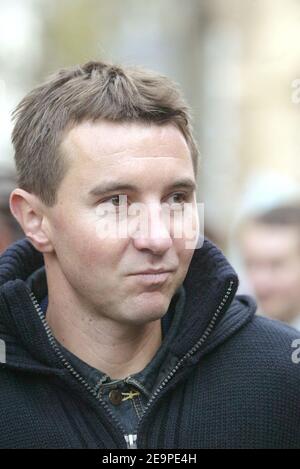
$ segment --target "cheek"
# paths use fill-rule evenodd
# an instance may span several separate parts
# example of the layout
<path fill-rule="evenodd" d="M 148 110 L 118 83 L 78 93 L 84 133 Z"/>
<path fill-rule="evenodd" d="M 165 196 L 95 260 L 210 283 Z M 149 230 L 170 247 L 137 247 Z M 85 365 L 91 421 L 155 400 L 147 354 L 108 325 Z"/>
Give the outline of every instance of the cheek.
<path fill-rule="evenodd" d="M 87 231 L 76 238 L 75 242 L 72 247 L 74 248 L 75 254 L 88 271 L 108 272 L 110 270 L 116 270 L 122 259 L 126 248 L 126 245 L 119 240 L 103 239 L 99 239 L 90 235 Z"/>
<path fill-rule="evenodd" d="M 107 268 L 110 266 L 115 266 L 119 259 L 120 259 L 125 248 L 125 240 L 100 236 L 97 230 L 97 224 L 93 217 L 77 216 L 69 217 L 65 216 L 57 217 L 52 227 L 53 242 L 55 250 L 60 258 L 65 260 L 72 268 L 86 268 L 93 271 L 96 267 L 104 266 Z"/>
<path fill-rule="evenodd" d="M 194 253 L 194 249 L 187 249 L 186 246 L 186 241 L 184 240 L 175 240 L 174 244 L 177 255 L 179 260 L 180 270 L 183 271 L 187 271 Z"/>
<path fill-rule="evenodd" d="M 98 241 L 97 239 L 92 240 L 88 239 L 86 243 L 86 247 L 82 250 L 80 247 L 81 256 L 89 269 L 96 269 L 109 271 L 110 270 L 116 270 L 119 264 L 123 257 L 124 247 L 122 244 L 109 240 L 104 240 Z"/>

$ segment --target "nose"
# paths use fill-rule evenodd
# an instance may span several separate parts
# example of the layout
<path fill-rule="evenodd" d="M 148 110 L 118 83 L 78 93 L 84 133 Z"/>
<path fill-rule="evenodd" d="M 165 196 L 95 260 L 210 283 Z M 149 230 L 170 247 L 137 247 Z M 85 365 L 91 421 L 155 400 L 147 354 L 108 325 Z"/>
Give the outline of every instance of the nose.
<path fill-rule="evenodd" d="M 151 204 L 150 206 L 144 207 L 142 216 L 135 231 L 132 236 L 135 248 L 139 250 L 147 250 L 152 252 L 153 254 L 160 255 L 164 254 L 172 245 L 172 240 L 168 223 L 163 214 L 162 208 L 160 204 Z"/>

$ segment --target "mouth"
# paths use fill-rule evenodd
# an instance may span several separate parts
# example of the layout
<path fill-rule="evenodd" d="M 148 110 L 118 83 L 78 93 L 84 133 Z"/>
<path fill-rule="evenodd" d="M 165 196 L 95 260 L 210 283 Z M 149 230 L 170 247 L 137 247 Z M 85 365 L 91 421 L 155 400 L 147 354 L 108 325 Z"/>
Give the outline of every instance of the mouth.
<path fill-rule="evenodd" d="M 174 271 L 164 271 L 162 270 L 154 271 L 149 270 L 149 271 L 140 272 L 135 274 L 130 275 L 135 279 L 140 283 L 141 283 L 145 285 L 161 285 L 165 283 L 171 276 Z"/>

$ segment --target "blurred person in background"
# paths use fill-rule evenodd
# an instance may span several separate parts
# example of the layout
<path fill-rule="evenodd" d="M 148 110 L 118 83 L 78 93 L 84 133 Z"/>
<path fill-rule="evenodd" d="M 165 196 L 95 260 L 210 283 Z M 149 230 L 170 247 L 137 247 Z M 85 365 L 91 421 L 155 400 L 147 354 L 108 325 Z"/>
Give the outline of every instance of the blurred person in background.
<path fill-rule="evenodd" d="M 242 224 L 239 233 L 239 244 L 248 279 L 258 302 L 259 313 L 277 320 L 283 321 L 300 330 L 300 203 L 276 207 L 256 216 L 251 217 Z"/>
<path fill-rule="evenodd" d="M 2 169 L 0 179 L 0 254 L 11 244 L 18 239 L 24 236 L 24 234 L 21 229 L 20 226 L 12 215 L 9 206 L 9 197 L 11 192 L 16 185 L 16 178 L 14 174 Z"/>

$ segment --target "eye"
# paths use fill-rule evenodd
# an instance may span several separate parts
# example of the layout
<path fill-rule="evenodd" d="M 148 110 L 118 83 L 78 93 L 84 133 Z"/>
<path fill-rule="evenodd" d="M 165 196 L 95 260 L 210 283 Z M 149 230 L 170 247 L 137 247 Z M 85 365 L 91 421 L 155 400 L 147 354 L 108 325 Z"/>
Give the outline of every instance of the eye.
<path fill-rule="evenodd" d="M 114 196 L 109 199 L 108 199 L 107 203 L 109 201 L 113 204 L 111 205 L 117 206 L 117 207 L 121 205 L 121 199 L 119 195 L 115 196 Z"/>
<path fill-rule="evenodd" d="M 179 204 L 180 206 L 182 205 L 186 202 L 187 198 L 187 195 L 184 193 L 176 193 L 172 195 L 168 198 L 169 203 L 172 205 L 178 206 Z"/>
<path fill-rule="evenodd" d="M 127 206 L 128 201 L 127 200 L 127 196 L 123 194 L 119 194 L 117 195 L 111 196 L 111 197 L 103 201 L 103 203 L 110 203 L 115 207 L 123 207 Z"/>

